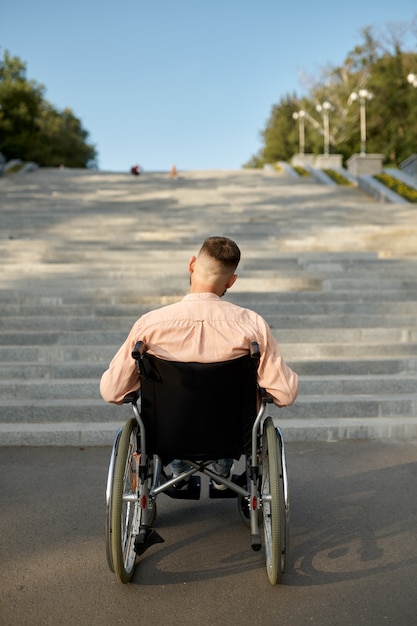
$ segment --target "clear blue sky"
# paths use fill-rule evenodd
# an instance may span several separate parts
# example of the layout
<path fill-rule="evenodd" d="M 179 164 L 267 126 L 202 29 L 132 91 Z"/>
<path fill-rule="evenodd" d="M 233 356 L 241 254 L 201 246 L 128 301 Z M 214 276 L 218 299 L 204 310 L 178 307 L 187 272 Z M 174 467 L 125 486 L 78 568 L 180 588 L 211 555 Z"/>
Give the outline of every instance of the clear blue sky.
<path fill-rule="evenodd" d="M 416 0 L 351 0 L 347 3 L 327 0 L 260 0 L 250 2 L 246 0 L 179 0 L 119 1 L 71 0 L 65 3 L 49 0 L 10 0 L 2 4 L 0 12 L 0 46 L 27 63 L 27 77 L 46 86 L 45 98 L 59 109 L 69 107 L 81 121 L 98 150 L 100 170 L 125 171 L 138 162 L 148 171 L 168 170 L 174 162 L 179 169 L 239 169 L 261 146 L 260 133 L 269 117 L 272 105 L 288 94 L 306 92 L 303 76 L 319 76 L 320 68 L 341 63 L 354 46 L 362 42 L 361 29 L 372 24 L 378 33 L 394 22 L 411 22 L 417 13 Z M 408 39 L 407 49 L 417 51 L 417 33 Z"/>

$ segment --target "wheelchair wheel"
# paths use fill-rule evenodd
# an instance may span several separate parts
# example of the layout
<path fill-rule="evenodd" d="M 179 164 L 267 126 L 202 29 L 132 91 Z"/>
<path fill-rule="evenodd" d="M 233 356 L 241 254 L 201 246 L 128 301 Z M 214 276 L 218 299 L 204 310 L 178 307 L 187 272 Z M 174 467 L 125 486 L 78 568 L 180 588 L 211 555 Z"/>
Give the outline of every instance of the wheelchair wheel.
<path fill-rule="evenodd" d="M 278 437 L 272 418 L 268 416 L 264 423 L 262 450 L 262 478 L 261 493 L 263 510 L 266 562 L 267 573 L 270 583 L 275 585 L 280 582 L 285 563 L 285 515 L 283 481 L 283 476 L 280 449 Z"/>
<path fill-rule="evenodd" d="M 114 571 L 111 542 L 111 530 L 112 500 L 114 477 L 115 460 L 117 455 L 122 429 L 121 427 L 117 432 L 113 446 L 109 465 L 106 490 L 106 509 L 105 532 L 105 537 L 106 555 L 108 566 L 113 573 Z"/>
<path fill-rule="evenodd" d="M 113 487 L 111 498 L 111 559 L 116 579 L 123 583 L 128 583 L 134 572 L 136 559 L 135 544 L 135 538 L 138 533 L 141 520 L 141 511 L 138 494 L 137 475 L 135 471 L 138 460 L 138 425 L 136 419 L 132 418 L 126 422 L 121 434 L 119 443 L 116 453 L 114 468 Z"/>

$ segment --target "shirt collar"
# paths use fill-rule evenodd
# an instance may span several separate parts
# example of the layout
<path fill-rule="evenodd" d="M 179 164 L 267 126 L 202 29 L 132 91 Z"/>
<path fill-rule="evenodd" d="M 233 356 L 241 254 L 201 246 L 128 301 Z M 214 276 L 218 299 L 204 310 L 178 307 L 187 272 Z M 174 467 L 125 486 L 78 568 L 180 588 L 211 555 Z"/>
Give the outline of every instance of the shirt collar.
<path fill-rule="evenodd" d="M 183 299 L 183 301 L 196 300 L 220 300 L 220 298 L 217 294 L 209 292 L 200 292 L 196 293 L 190 293 L 186 295 Z"/>

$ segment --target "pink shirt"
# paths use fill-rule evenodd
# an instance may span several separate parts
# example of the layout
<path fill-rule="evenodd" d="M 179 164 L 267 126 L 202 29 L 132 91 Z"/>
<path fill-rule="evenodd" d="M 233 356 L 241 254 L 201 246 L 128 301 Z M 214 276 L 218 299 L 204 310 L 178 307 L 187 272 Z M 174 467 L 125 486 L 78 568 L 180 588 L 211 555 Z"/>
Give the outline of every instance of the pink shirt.
<path fill-rule="evenodd" d="M 258 341 L 261 354 L 258 371 L 258 383 L 273 396 L 275 404 L 279 406 L 286 406 L 293 403 L 298 393 L 298 377 L 287 365 L 281 355 L 280 349 L 268 325 L 262 317 L 255 312 L 235 305 L 224 300 L 212 293 L 191 293 L 184 297 L 182 301 L 147 313 L 137 320 L 124 343 L 114 357 L 101 379 L 100 392 L 105 401 L 121 404 L 125 395 L 140 388 L 140 382 L 136 365 L 131 353 L 137 341 L 142 340 L 146 345 L 150 353 L 167 360 L 187 362 L 216 362 L 234 359 L 247 353 L 251 341 Z"/>

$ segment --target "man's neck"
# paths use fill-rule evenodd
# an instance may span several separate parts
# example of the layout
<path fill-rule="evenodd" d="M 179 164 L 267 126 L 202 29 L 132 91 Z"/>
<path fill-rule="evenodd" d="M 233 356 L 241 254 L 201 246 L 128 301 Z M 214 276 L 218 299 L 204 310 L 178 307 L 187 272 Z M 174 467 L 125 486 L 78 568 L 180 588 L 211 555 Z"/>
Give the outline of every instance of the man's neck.
<path fill-rule="evenodd" d="M 205 285 L 201 284 L 199 285 L 195 285 L 191 284 L 190 289 L 190 293 L 212 293 L 220 297 L 224 294 L 220 293 L 213 285 Z"/>

